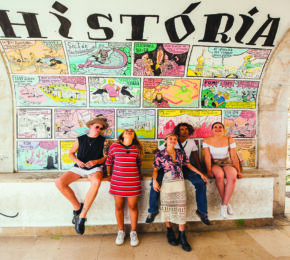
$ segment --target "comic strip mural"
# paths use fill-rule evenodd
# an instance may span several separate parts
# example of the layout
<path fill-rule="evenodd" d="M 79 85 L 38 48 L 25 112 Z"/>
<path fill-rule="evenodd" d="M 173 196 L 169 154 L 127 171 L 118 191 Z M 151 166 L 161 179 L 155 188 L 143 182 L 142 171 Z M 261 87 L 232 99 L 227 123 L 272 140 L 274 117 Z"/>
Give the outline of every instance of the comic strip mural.
<path fill-rule="evenodd" d="M 255 81 L 244 81 L 222 80 L 203 80 L 202 86 L 201 103 L 202 108 L 239 108 L 250 109 L 256 107 L 256 100 L 259 86 L 259 82 Z"/>
<path fill-rule="evenodd" d="M 124 107 L 140 107 L 141 86 L 141 82 L 140 78 L 103 78 L 89 77 L 90 97 L 90 106 L 95 107 L 109 106 Z"/>
<path fill-rule="evenodd" d="M 145 78 L 143 84 L 144 94 L 143 92 L 144 104 L 143 102 L 144 107 L 170 108 L 187 107 L 198 107 L 199 94 L 200 86 L 200 80 L 182 79 L 163 78 L 153 79 L 149 78 Z"/>
<path fill-rule="evenodd" d="M 66 41 L 65 43 L 70 69 L 71 74 L 80 74 L 103 75 L 123 75 L 123 76 L 131 74 L 131 43 L 120 43 L 88 42 L 70 42 Z"/>
<path fill-rule="evenodd" d="M 68 71 L 65 56 L 63 45 L 61 41 L 39 41 L 17 40 L 1 40 L 0 42 L 3 47 L 5 53 L 9 63 L 11 72 L 14 74 L 68 74 Z"/>
<path fill-rule="evenodd" d="M 86 122 L 96 117 L 105 118 L 110 126 L 102 133 L 112 144 L 124 130 L 130 128 L 134 129 L 144 145 L 145 151 L 142 169 L 151 169 L 155 150 L 178 123 L 185 122 L 192 124 L 196 130 L 190 138 L 194 138 L 202 155 L 202 139 L 212 135 L 211 126 L 216 120 L 225 124 L 225 134 L 236 139 L 238 153 L 245 167 L 256 167 L 258 97 L 259 89 L 264 70 L 271 53 L 279 19 L 268 17 L 264 25 L 252 36 L 247 34 L 250 27 L 245 18 L 239 30 L 228 36 L 229 27 L 222 33 L 219 22 L 226 17 L 219 13 L 205 16 L 203 30 L 195 24 L 189 22 L 189 14 L 202 3 L 191 3 L 180 16 L 164 17 L 163 32 L 158 30 L 158 37 L 149 38 L 155 22 L 162 27 L 159 15 L 122 15 L 113 18 L 100 13 L 87 16 L 87 28 L 82 28 L 85 36 L 76 37 L 75 33 L 78 24 L 72 22 L 68 16 L 57 16 L 53 11 L 49 14 L 60 19 L 59 38 L 50 39 L 49 35 L 41 34 L 44 29 L 38 24 L 35 13 L 29 13 L 35 20 L 35 24 L 14 24 L 4 15 L 0 17 L 0 29 L 4 36 L 0 36 L 0 51 L 2 52 L 10 74 L 14 98 L 16 148 L 16 171 L 66 171 L 74 164 L 69 157 L 69 151 L 77 137 L 88 133 Z M 108 23 L 120 21 L 117 30 L 99 24 L 98 17 L 106 18 Z M 29 35 L 21 37 L 21 30 L 14 29 L 20 25 Z M 118 29 L 120 24 L 130 30 L 126 32 Z M 254 7 L 248 14 L 252 15 L 257 11 Z M 64 6 L 58 2 L 53 8 Z M 202 31 L 201 35 L 196 35 L 196 31 Z M 24 18 L 28 13 L 21 13 Z M 249 39 L 246 44 L 244 37 Z M 182 23 L 177 22 L 181 17 Z M 43 15 L 39 12 L 38 18 Z"/>
<path fill-rule="evenodd" d="M 41 107 L 52 107 L 75 106 L 86 106 L 87 98 L 86 77 L 66 76 L 42 76 L 12 75 L 14 86 L 16 101 L 16 105 L 22 107 L 28 106 Z"/>
<path fill-rule="evenodd" d="M 260 79 L 265 63 L 271 51 L 270 49 L 257 49 L 239 48 L 217 47 L 194 46 L 191 53 L 187 72 L 187 76 L 198 77 L 205 77 L 214 78 L 218 77 L 227 78 L 252 79 Z"/>
<path fill-rule="evenodd" d="M 189 49 L 189 45 L 163 44 L 135 43 L 134 48 L 134 76 L 178 76 L 183 77 L 185 72 L 185 65 Z"/>

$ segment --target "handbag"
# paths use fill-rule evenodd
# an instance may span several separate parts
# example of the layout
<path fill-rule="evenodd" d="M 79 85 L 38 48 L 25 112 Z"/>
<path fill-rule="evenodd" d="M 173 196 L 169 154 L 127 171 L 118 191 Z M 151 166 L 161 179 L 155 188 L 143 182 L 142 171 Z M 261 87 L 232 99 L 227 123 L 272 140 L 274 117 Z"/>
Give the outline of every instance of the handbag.
<path fill-rule="evenodd" d="M 243 168 L 242 163 L 237 153 L 236 154 L 236 155 L 238 159 L 240 171 L 241 173 L 243 170 Z M 230 139 L 229 141 L 230 137 L 228 137 L 228 142 L 229 150 L 230 152 Z"/>

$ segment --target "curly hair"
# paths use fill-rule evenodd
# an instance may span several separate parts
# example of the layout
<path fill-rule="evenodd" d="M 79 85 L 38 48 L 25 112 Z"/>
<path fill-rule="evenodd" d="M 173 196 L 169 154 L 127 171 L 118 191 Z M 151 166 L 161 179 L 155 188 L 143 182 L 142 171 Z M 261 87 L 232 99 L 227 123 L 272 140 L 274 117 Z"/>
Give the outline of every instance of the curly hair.
<path fill-rule="evenodd" d="M 175 127 L 172 133 L 178 136 L 179 138 L 180 134 L 180 127 L 183 126 L 187 127 L 189 131 L 189 135 L 192 135 L 194 133 L 194 129 L 193 126 L 185 122 L 182 122 L 177 125 Z"/>
<path fill-rule="evenodd" d="M 144 150 L 143 145 L 138 138 L 134 129 L 129 129 L 134 131 L 134 137 L 132 143 L 132 144 L 137 146 L 138 152 L 139 157 L 142 158 L 144 154 Z M 119 136 L 116 142 L 121 143 L 124 141 L 124 136 L 123 138 L 124 132 L 127 130 L 124 130 Z"/>

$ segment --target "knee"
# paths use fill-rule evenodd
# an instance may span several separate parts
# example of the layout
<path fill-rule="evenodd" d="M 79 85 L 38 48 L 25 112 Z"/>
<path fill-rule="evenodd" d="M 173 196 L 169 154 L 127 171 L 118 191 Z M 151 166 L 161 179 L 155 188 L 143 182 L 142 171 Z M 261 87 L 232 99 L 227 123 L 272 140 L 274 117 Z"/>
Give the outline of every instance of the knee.
<path fill-rule="evenodd" d="M 230 176 L 232 177 L 227 177 L 227 182 L 233 184 L 235 184 L 237 179 L 237 177 L 235 176 Z"/>
<path fill-rule="evenodd" d="M 129 204 L 128 203 L 128 207 L 130 211 L 137 211 L 138 209 L 138 204 L 131 204 L 133 205 Z"/>
<path fill-rule="evenodd" d="M 63 182 L 59 177 L 55 182 L 56 187 L 60 190 L 62 190 L 65 186 Z"/>
<path fill-rule="evenodd" d="M 219 181 L 224 181 L 224 175 L 222 174 L 216 174 L 215 177 L 216 180 Z"/>
<path fill-rule="evenodd" d="M 99 178 L 91 180 L 91 186 L 97 189 L 100 185 L 101 183 L 101 179 L 97 179 Z"/>
<path fill-rule="evenodd" d="M 118 211 L 123 211 L 124 209 L 124 204 L 115 204 L 115 210 Z"/>

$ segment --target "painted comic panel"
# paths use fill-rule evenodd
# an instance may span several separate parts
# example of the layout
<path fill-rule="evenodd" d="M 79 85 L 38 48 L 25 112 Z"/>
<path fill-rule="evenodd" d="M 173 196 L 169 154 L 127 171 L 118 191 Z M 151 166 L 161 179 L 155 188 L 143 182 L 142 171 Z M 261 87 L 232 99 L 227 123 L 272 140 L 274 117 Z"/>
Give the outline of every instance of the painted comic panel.
<path fill-rule="evenodd" d="M 72 147 L 74 143 L 74 141 L 60 141 L 60 150 L 61 166 L 61 170 L 67 170 L 71 169 L 74 165 L 75 163 L 71 160 L 69 156 L 69 152 Z"/>
<path fill-rule="evenodd" d="M 73 139 L 77 137 L 88 133 L 89 128 L 85 126 L 87 122 L 97 117 L 105 118 L 110 127 L 103 132 L 102 135 L 108 138 L 115 138 L 115 133 L 114 124 L 115 126 L 114 110 L 89 109 L 57 109 L 54 111 L 55 119 L 54 121 L 55 125 L 55 138 L 66 139 Z"/>
<path fill-rule="evenodd" d="M 189 49 L 189 45 L 171 44 L 149 43 L 135 43 L 134 48 L 134 76 L 176 76 L 183 77 L 185 72 L 185 67 L 186 61 L 188 54 Z"/>
<path fill-rule="evenodd" d="M 259 86 L 259 82 L 255 81 L 247 81 L 225 80 L 211 80 L 205 79 L 202 83 L 201 107 L 206 108 L 235 108 L 252 109 L 256 108 L 256 102 L 258 91 Z"/>
<path fill-rule="evenodd" d="M 58 145 L 57 141 L 18 141 L 17 148 L 17 167 L 19 171 L 26 171 L 47 170 L 58 170 Z"/>
<path fill-rule="evenodd" d="M 221 110 L 158 110 L 158 138 L 165 138 L 167 134 L 171 133 L 176 125 L 182 122 L 185 122 L 192 125 L 195 130 L 192 136 L 189 137 L 196 138 L 202 138 L 207 137 L 212 135 L 211 126 L 213 123 L 218 121 L 221 122 Z"/>
<path fill-rule="evenodd" d="M 206 77 L 215 78 L 220 77 L 224 78 L 255 79 L 260 79 L 263 70 L 271 51 L 270 49 L 258 49 L 240 48 L 218 47 L 194 46 L 191 53 L 187 72 L 187 76 L 198 77 Z"/>
<path fill-rule="evenodd" d="M 43 40 L 1 40 L 0 42 L 2 45 L 7 58 L 9 63 L 10 69 L 13 74 L 68 74 L 68 70 L 63 46 L 61 41 Z"/>
<path fill-rule="evenodd" d="M 155 154 L 154 152 L 158 147 L 158 142 L 156 141 L 142 141 L 141 143 L 143 144 L 144 150 L 144 155 L 142 159 L 142 169 L 150 169 L 152 170 L 154 159 Z"/>
<path fill-rule="evenodd" d="M 121 75 L 125 76 L 127 75 L 131 75 L 131 43 L 98 42 L 92 41 L 91 42 L 77 41 L 76 42 L 70 41 L 71 42 L 66 41 L 65 44 L 69 62 L 70 66 L 70 70 L 72 74 L 100 75 L 114 75 L 116 76 Z"/>
<path fill-rule="evenodd" d="M 225 134 L 234 138 L 254 138 L 256 135 L 256 111 L 248 110 L 225 110 L 224 112 L 223 110 L 224 116 Z"/>
<path fill-rule="evenodd" d="M 14 75 L 13 79 L 15 94 L 17 106 L 24 106 L 51 107 L 74 106 L 86 106 L 86 77 L 66 76 L 38 76 Z"/>
<path fill-rule="evenodd" d="M 143 89 L 144 107 L 170 108 L 194 107 L 198 107 L 198 102 L 200 86 L 200 80 L 185 79 L 163 78 L 144 78 Z"/>
<path fill-rule="evenodd" d="M 235 141 L 237 146 L 236 150 L 240 160 L 241 160 L 243 166 L 246 167 L 255 167 L 255 162 L 256 144 L 256 140 L 254 139 L 236 139 Z"/>
<path fill-rule="evenodd" d="M 43 139 L 47 139 L 52 137 L 52 121 L 51 110 L 28 109 L 21 109 L 17 110 L 17 126 L 18 132 L 17 130 L 18 135 L 17 136 L 18 138 L 29 139 L 39 138 Z"/>
<path fill-rule="evenodd" d="M 109 78 L 89 77 L 88 81 L 90 89 L 90 107 L 104 107 L 108 106 L 125 107 L 140 107 L 141 83 L 141 78 Z"/>
<path fill-rule="evenodd" d="M 155 136 L 155 111 L 153 110 L 139 110 L 133 109 L 135 110 L 117 110 L 117 133 L 118 137 L 125 129 L 134 129 L 139 139 L 153 139 Z"/>

